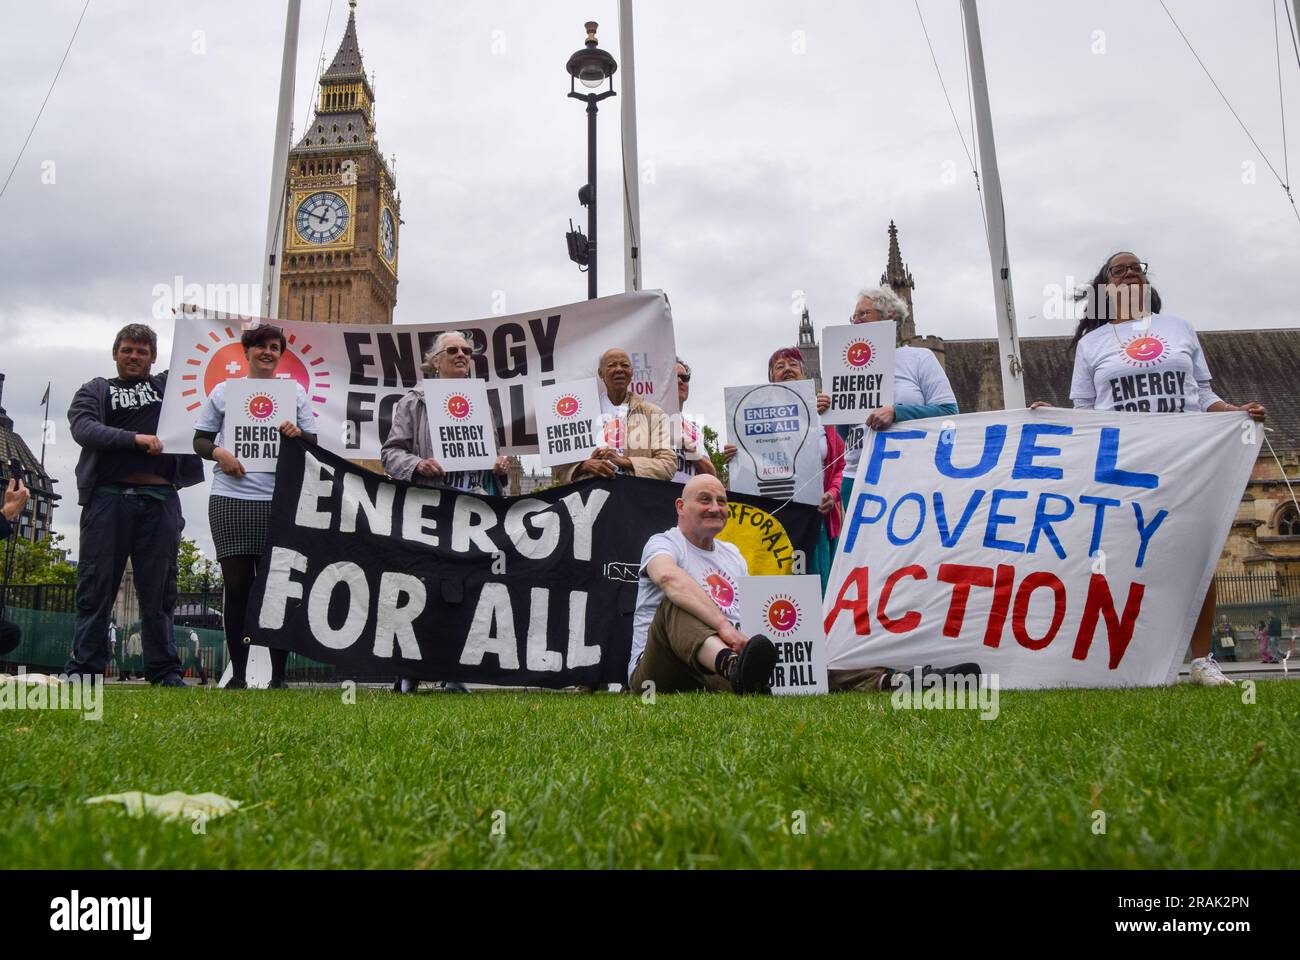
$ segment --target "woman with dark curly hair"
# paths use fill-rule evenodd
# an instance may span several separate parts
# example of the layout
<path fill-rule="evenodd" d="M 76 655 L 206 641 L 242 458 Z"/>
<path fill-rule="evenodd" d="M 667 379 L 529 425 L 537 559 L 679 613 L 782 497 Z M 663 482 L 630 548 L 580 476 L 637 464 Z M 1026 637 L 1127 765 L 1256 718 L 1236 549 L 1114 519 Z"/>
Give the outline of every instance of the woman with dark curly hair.
<path fill-rule="evenodd" d="M 1147 276 L 1148 265 L 1131 252 L 1119 251 L 1108 258 L 1090 283 L 1075 294 L 1083 309 L 1071 345 L 1076 354 L 1070 396 L 1075 408 L 1146 413 L 1164 413 L 1242 411 L 1258 422 L 1265 420 L 1265 407 L 1254 401 L 1238 407 L 1219 398 L 1211 388 L 1211 376 L 1194 329 L 1184 318 L 1161 312 L 1163 302 Z M 1210 654 L 1215 606 L 1215 587 L 1212 579 L 1191 639 L 1191 678 L 1194 683 L 1214 686 L 1231 685 Z M 1041 401 L 1031 407 L 1049 406 Z"/>

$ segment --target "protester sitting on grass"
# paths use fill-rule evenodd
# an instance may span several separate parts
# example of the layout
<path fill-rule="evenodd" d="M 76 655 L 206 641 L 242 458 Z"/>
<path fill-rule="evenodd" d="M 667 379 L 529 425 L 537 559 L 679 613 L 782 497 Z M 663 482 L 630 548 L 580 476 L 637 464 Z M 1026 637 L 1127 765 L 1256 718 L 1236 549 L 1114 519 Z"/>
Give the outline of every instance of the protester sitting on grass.
<path fill-rule="evenodd" d="M 687 482 L 676 504 L 678 525 L 650 538 L 642 551 L 628 683 L 633 692 L 644 692 L 648 683 L 655 692 L 715 691 L 740 694 L 768 692 L 777 653 L 772 641 L 762 635 L 747 636 L 738 629 L 741 578 L 749 574 L 745 559 L 735 545 L 714 539 L 726 526 L 729 515 L 726 490 L 715 477 L 700 474 Z"/>
<path fill-rule="evenodd" d="M 483 496 L 497 496 L 505 493 L 508 464 L 506 457 L 498 457 L 492 470 L 446 471 L 433 455 L 433 441 L 423 389 L 417 386 L 406 393 L 393 408 L 391 431 L 381 450 L 381 462 L 389 477 L 422 486 L 454 489 Z M 439 335 L 426 355 L 422 369 L 426 377 L 436 379 L 462 379 L 471 377 L 473 348 L 468 338 L 462 332 L 450 331 Z M 399 677 L 394 684 L 394 692 L 414 693 L 418 688 L 418 678 Z M 460 683 L 446 683 L 444 689 L 451 692 L 468 692 Z M 494 418 L 500 415 L 494 410 Z"/>
<path fill-rule="evenodd" d="M 0 509 L 0 541 L 7 540 L 14 532 L 13 524 L 21 515 L 29 499 L 29 493 L 21 478 L 11 478 L 8 482 L 4 495 L 3 505 Z M 4 656 L 16 649 L 21 639 L 21 631 L 17 624 L 0 619 L 0 656 Z"/>
<path fill-rule="evenodd" d="M 556 481 L 562 484 L 590 478 L 609 478 L 619 473 L 662 480 L 671 480 L 677 468 L 677 457 L 672 447 L 670 422 L 660 407 L 643 399 L 631 389 L 633 369 L 630 355 L 623 349 L 613 348 L 605 351 L 598 362 L 597 375 L 605 387 L 600 400 L 604 424 L 604 444 L 585 461 L 558 466 L 554 472 Z"/>
<path fill-rule="evenodd" d="M 250 593 L 260 566 L 270 520 L 275 480 L 274 473 L 249 473 L 231 451 L 217 444 L 224 441 L 227 380 L 214 387 L 195 422 L 194 451 L 205 459 L 216 461 L 209 504 L 209 521 L 218 561 L 222 567 L 226 637 L 233 672 L 226 689 L 245 689 L 248 656 L 246 612 Z M 272 380 L 287 345 L 282 329 L 264 324 L 245 331 L 241 337 L 250 379 Z M 296 383 L 296 423 L 287 419 L 278 426 L 283 437 L 302 437 L 315 444 L 314 418 L 305 390 Z M 270 688 L 287 688 L 286 671 L 288 651 L 270 647 L 271 673 Z"/>

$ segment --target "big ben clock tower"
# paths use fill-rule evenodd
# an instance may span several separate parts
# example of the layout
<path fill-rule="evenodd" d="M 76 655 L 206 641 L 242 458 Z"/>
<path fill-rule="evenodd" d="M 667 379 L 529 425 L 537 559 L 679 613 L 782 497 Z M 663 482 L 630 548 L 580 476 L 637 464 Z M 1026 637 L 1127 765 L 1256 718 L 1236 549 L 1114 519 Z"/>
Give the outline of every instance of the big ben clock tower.
<path fill-rule="evenodd" d="M 283 319 L 346 323 L 391 323 L 396 298 L 400 203 L 392 171 L 381 154 L 375 136 L 373 89 L 365 74 L 357 38 L 355 15 L 356 0 L 349 0 L 350 13 L 340 48 L 320 79 L 316 115 L 300 141 L 290 151 L 278 316 Z"/>

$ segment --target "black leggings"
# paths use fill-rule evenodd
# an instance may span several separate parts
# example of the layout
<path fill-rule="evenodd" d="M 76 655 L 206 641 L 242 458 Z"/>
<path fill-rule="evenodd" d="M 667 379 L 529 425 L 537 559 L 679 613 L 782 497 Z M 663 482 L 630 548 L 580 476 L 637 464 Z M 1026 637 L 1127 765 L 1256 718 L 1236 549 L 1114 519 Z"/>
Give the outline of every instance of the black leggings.
<path fill-rule="evenodd" d="M 243 641 L 248 634 L 245 629 L 246 611 L 253 583 L 257 575 L 260 557 L 252 555 L 236 555 L 220 560 L 224 584 L 225 629 L 228 648 L 232 665 L 234 679 L 245 681 L 249 647 Z M 271 683 L 284 682 L 289 651 L 271 647 L 269 651 L 272 669 Z"/>

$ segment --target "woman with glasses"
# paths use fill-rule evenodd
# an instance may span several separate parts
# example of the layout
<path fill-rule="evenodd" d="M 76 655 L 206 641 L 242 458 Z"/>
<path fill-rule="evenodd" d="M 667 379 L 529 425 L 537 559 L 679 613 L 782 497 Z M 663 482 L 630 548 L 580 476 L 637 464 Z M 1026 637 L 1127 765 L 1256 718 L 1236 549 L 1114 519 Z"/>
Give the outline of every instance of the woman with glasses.
<path fill-rule="evenodd" d="M 381 450 L 381 462 L 389 477 L 423 486 L 446 488 L 487 496 L 503 495 L 506 488 L 508 460 L 498 456 L 492 470 L 447 471 L 433 455 L 433 440 L 423 390 L 418 386 L 407 392 L 393 408 L 391 430 Z M 426 377 L 442 379 L 469 378 L 472 374 L 473 349 L 467 337 L 459 331 L 449 331 L 439 335 L 426 355 L 422 369 Z M 401 677 L 393 688 L 399 692 L 415 692 L 419 682 L 413 678 Z M 446 683 L 445 690 L 463 692 L 466 688 L 458 683 Z M 494 408 L 494 419 L 500 416 Z"/>
<path fill-rule="evenodd" d="M 691 367 L 683 360 L 677 357 L 676 366 L 679 401 L 679 425 L 674 437 L 674 451 L 677 457 L 677 470 L 671 482 L 684 484 L 697 474 L 717 475 L 717 471 L 703 444 L 703 435 L 698 425 L 685 416 L 684 407 L 689 395 L 689 385 L 691 377 Z M 685 456 L 687 449 L 700 451 L 699 459 L 690 459 Z"/>
<path fill-rule="evenodd" d="M 958 405 L 946 373 L 933 352 L 927 348 L 901 345 L 895 349 L 894 370 L 894 403 L 870 412 L 862 425 L 843 425 L 837 428 L 846 446 L 842 492 L 842 506 L 847 513 L 866 428 L 881 431 L 889 429 L 894 423 L 917 419 L 957 415 Z M 850 322 L 857 325 L 891 320 L 900 325 L 908 316 L 908 304 L 889 288 L 881 287 L 861 290 Z M 820 414 L 828 408 L 830 400 L 828 394 L 818 394 L 818 410 Z"/>
<path fill-rule="evenodd" d="M 1224 401 L 1211 390 L 1211 376 L 1193 326 L 1182 317 L 1161 313 L 1161 297 L 1149 281 L 1146 264 L 1131 252 L 1121 251 L 1107 258 L 1090 284 L 1076 292 L 1075 300 L 1082 303 L 1081 316 L 1072 341 L 1075 359 L 1070 396 L 1076 409 L 1154 413 L 1245 411 L 1255 422 L 1265 420 L 1265 407 L 1254 401 L 1239 407 Z M 1216 591 L 1212 579 L 1191 639 L 1191 678 L 1193 682 L 1212 686 L 1231 685 L 1210 656 Z M 1038 400 L 1031 408 L 1050 406 Z"/>

